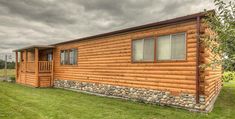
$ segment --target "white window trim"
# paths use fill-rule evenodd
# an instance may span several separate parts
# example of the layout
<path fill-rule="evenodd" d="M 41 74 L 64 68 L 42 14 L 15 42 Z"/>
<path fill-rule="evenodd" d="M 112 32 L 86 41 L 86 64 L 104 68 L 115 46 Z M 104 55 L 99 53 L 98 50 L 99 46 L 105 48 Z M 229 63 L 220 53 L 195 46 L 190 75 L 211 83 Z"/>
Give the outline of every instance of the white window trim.
<path fill-rule="evenodd" d="M 70 49 L 66 49 L 60 50 L 60 63 L 61 61 L 61 52 L 65 53 L 64 54 L 64 58 L 63 56 L 64 62 L 59 64 L 62 66 L 74 66 L 78 65 L 78 59 L 77 61 L 78 55 L 78 49 L 76 48 L 72 48 Z M 76 50 L 77 52 L 76 57 L 73 58 L 77 58 L 74 60 L 76 61 L 75 64 L 71 64 L 70 59 L 71 58 L 70 55 L 70 50 Z M 66 53 L 64 52 L 68 52 L 69 56 L 68 59 L 68 63 L 66 63 L 66 54 L 65 56 Z"/>
<path fill-rule="evenodd" d="M 140 39 L 136 39 L 132 41 L 132 43 L 136 40 L 141 40 L 142 42 L 142 46 L 143 48 L 142 53 L 143 55 L 141 60 L 135 60 L 134 58 L 134 54 L 132 54 L 131 58 L 132 56 L 132 61 L 135 62 L 154 62 L 155 60 L 155 58 L 152 60 L 145 60 L 144 57 L 144 52 L 145 44 L 144 43 L 146 42 L 144 42 L 147 38 L 153 38 L 154 42 L 153 46 L 154 44 L 153 48 L 154 46 L 155 47 L 155 39 L 156 41 L 155 37 L 150 36 L 152 37 L 147 37 Z M 155 50 L 154 53 L 153 54 L 154 56 L 152 57 L 155 57 Z M 130 49 L 133 50 L 133 49 L 134 48 Z M 134 53 L 134 51 L 131 52 Z M 132 46 L 133 48 L 133 43 Z M 149 40 L 150 39 L 148 39 L 148 40 Z M 155 49 L 155 48 L 154 48 L 154 49 Z"/>

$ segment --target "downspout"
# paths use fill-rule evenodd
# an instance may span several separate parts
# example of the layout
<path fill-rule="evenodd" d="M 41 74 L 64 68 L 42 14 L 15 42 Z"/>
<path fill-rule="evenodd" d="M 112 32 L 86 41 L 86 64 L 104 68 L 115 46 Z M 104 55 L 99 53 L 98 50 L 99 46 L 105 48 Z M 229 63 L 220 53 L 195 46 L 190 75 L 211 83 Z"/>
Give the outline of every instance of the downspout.
<path fill-rule="evenodd" d="M 200 61 L 200 16 L 197 16 L 197 20 L 196 27 L 197 30 L 196 35 L 196 103 L 199 103 L 200 87 L 200 67 L 199 69 Z"/>

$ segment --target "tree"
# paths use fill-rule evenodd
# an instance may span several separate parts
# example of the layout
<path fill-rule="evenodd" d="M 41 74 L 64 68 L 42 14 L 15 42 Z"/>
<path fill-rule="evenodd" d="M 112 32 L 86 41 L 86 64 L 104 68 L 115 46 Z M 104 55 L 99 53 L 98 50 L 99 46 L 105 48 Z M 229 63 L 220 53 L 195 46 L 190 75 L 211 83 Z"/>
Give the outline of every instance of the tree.
<path fill-rule="evenodd" d="M 15 62 L 7 62 L 7 68 L 10 69 L 14 69 L 15 67 Z M 0 69 L 4 69 L 5 67 L 5 61 L 0 59 Z"/>
<path fill-rule="evenodd" d="M 204 20 L 210 29 L 213 29 L 215 36 L 211 37 L 212 36 L 205 36 L 203 40 L 205 45 L 214 55 L 214 57 L 220 56 L 222 58 L 220 59 L 214 58 L 214 60 L 210 65 L 222 64 L 224 68 L 224 70 L 235 71 L 235 2 L 230 1 L 226 3 L 221 0 L 214 0 L 214 1 L 216 8 L 214 13 L 210 12 L 207 11 L 207 16 Z"/>
<path fill-rule="evenodd" d="M 5 65 L 5 62 L 4 61 L 0 59 L 0 69 L 3 69 Z"/>

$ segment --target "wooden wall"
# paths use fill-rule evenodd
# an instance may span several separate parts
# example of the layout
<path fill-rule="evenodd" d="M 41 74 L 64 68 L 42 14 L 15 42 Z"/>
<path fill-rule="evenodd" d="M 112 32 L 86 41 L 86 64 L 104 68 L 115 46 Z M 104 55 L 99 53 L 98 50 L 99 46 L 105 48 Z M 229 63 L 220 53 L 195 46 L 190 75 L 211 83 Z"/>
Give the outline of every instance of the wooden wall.
<path fill-rule="evenodd" d="M 26 85 L 37 86 L 37 82 L 35 77 L 35 73 L 26 73 L 26 76 L 25 81 L 26 79 L 25 83 Z"/>
<path fill-rule="evenodd" d="M 51 73 L 39 73 L 39 87 L 51 87 L 52 86 Z"/>
<path fill-rule="evenodd" d="M 37 83 L 35 77 L 35 73 L 30 73 L 20 72 L 19 75 L 18 80 L 17 78 L 16 82 L 24 85 L 34 86 L 35 88 L 37 85 L 36 86 Z"/>
<path fill-rule="evenodd" d="M 87 82 L 101 83 L 115 85 L 146 88 L 153 89 L 166 90 L 170 91 L 174 94 L 178 94 L 180 92 L 185 92 L 195 94 L 195 84 L 196 61 L 196 20 L 194 20 L 169 26 L 161 27 L 142 31 L 124 34 L 115 36 L 111 36 L 103 38 L 91 39 L 77 42 L 58 45 L 55 50 L 54 60 L 55 62 L 54 79 L 73 80 L 77 80 Z M 139 38 L 147 36 L 153 36 L 164 35 L 179 32 L 187 32 L 187 60 L 183 61 L 170 61 L 151 63 L 131 63 L 131 43 L 132 39 Z M 78 65 L 74 66 L 60 66 L 60 49 L 68 49 L 70 48 L 78 48 Z"/>
<path fill-rule="evenodd" d="M 206 97 L 206 101 L 209 102 L 220 92 L 222 84 L 222 79 L 221 81 L 222 75 L 222 66 L 217 64 L 218 65 L 212 65 L 212 67 L 206 67 L 206 68 L 201 70 L 201 81 L 204 82 L 204 93 Z M 212 63 L 213 59 L 217 58 L 221 58 L 218 56 L 214 57 L 214 56 L 210 49 L 207 48 L 202 45 L 201 58 L 202 59 L 201 64 L 208 64 Z M 207 35 L 213 36 L 213 32 L 209 28 L 205 27 L 204 32 L 205 33 L 204 36 Z"/>
<path fill-rule="evenodd" d="M 32 61 L 31 62 L 35 59 L 31 58 L 35 55 L 34 54 L 33 52 L 28 52 L 27 55 L 25 51 L 23 52 L 21 52 L 21 56 L 24 62 L 23 63 L 21 59 L 21 61 L 18 68 L 19 68 L 18 72 L 18 76 L 16 80 L 16 82 L 22 84 L 32 86 L 38 86 L 36 85 L 37 83 L 35 77 L 35 73 L 33 72 L 28 72 L 26 71 L 26 67 L 25 63 L 27 58 L 27 62 L 28 62 Z"/>
<path fill-rule="evenodd" d="M 50 87 L 52 86 L 51 79 L 51 72 L 39 72 L 39 81 L 37 81 L 35 73 L 35 71 L 31 72 L 30 72 L 26 70 L 26 65 L 24 65 L 26 60 L 26 56 L 29 63 L 30 62 L 34 62 L 34 58 L 32 57 L 34 53 L 32 52 L 28 52 L 27 56 L 26 53 L 27 52 L 22 52 L 22 54 L 23 58 L 22 56 L 24 62 L 19 62 L 21 63 L 18 68 L 19 68 L 18 72 L 18 76 L 16 80 L 16 82 L 21 84 L 30 86 L 37 87 L 39 82 L 39 87 Z M 47 60 L 47 55 L 45 55 L 49 52 L 47 51 L 52 51 L 50 50 L 42 50 L 41 52 L 40 50 L 40 55 L 42 59 L 40 60 Z M 33 69 L 34 67 L 34 63 L 33 63 L 32 67 Z M 28 67 L 27 67 L 28 70 L 30 68 Z M 29 66 L 28 64 L 27 66 Z"/>

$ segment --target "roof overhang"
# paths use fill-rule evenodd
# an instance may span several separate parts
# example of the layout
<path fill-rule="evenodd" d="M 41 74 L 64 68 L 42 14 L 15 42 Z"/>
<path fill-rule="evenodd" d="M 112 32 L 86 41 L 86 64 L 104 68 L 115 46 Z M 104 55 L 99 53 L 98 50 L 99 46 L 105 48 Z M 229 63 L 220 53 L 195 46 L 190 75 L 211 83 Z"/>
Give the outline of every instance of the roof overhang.
<path fill-rule="evenodd" d="M 33 49 L 38 48 L 40 50 L 51 49 L 55 47 L 56 46 L 46 45 L 33 45 L 31 46 L 25 47 L 14 50 L 13 51 L 13 52 L 17 52 L 27 50 L 35 50 Z"/>

